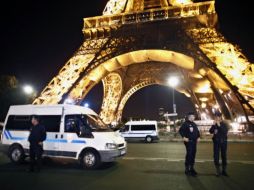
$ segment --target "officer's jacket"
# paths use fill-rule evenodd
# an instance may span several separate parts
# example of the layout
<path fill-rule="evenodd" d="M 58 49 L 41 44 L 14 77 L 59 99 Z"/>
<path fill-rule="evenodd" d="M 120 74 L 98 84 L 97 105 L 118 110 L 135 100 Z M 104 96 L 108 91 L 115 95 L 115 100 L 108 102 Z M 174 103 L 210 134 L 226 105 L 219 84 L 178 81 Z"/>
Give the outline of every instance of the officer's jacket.
<path fill-rule="evenodd" d="M 30 136 L 29 134 L 28 141 L 32 144 L 38 144 L 39 142 L 43 142 L 46 138 L 46 134 L 45 127 L 42 125 L 38 124 L 38 125 L 32 127 L 30 131 Z"/>
<path fill-rule="evenodd" d="M 219 127 L 217 124 L 217 123 L 214 125 L 212 125 L 209 131 L 212 135 L 213 133 L 213 139 L 214 141 L 227 140 L 228 127 L 227 126 L 224 122 L 221 122 Z"/>
<path fill-rule="evenodd" d="M 179 130 L 179 132 L 182 137 L 186 137 L 187 138 L 191 141 L 195 141 L 200 137 L 200 133 L 196 124 L 195 123 L 188 120 L 186 120 L 182 125 Z"/>

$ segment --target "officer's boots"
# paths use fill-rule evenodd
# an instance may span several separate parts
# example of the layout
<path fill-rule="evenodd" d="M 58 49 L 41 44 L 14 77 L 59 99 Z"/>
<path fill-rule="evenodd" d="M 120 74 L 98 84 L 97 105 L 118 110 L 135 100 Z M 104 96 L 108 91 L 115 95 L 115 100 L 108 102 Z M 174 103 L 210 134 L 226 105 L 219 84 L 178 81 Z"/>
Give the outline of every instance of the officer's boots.
<path fill-rule="evenodd" d="M 215 166 L 216 168 L 216 175 L 218 178 L 221 174 L 220 166 Z"/>
<path fill-rule="evenodd" d="M 187 164 L 185 167 L 185 174 L 187 175 L 191 175 L 190 168 Z"/>
<path fill-rule="evenodd" d="M 197 172 L 195 170 L 193 165 L 191 166 L 190 167 L 190 173 L 192 176 L 196 176 L 197 174 Z"/>
<path fill-rule="evenodd" d="M 227 172 L 226 171 L 226 166 L 222 166 L 222 173 L 220 173 L 224 176 L 228 176 Z"/>

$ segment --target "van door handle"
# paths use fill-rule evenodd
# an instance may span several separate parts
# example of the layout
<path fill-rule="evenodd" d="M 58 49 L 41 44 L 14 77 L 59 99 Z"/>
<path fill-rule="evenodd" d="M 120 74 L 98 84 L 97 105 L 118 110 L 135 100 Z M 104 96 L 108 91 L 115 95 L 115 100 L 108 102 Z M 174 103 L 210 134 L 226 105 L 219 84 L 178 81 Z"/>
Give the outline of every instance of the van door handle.
<path fill-rule="evenodd" d="M 55 136 L 56 140 L 58 137 L 57 133 Z"/>
<path fill-rule="evenodd" d="M 63 134 L 61 134 L 61 138 L 63 138 Z"/>

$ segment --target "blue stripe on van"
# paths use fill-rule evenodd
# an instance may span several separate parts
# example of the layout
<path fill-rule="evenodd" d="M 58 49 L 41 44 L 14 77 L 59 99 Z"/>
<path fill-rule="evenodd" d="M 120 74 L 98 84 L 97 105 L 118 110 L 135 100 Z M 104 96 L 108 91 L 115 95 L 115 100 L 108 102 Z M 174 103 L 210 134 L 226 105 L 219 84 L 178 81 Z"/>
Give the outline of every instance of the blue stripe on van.
<path fill-rule="evenodd" d="M 13 137 L 10 139 L 15 140 L 26 140 L 28 138 L 20 137 Z"/>
<path fill-rule="evenodd" d="M 67 140 L 65 139 L 46 139 L 45 142 L 56 142 L 67 143 Z"/>
<path fill-rule="evenodd" d="M 12 139 L 13 138 L 11 134 L 7 129 L 6 131 L 10 139 Z"/>
<path fill-rule="evenodd" d="M 8 135 L 11 140 L 25 140 L 28 138 L 22 137 L 13 137 L 10 132 L 11 131 L 6 130 L 7 135 Z"/>
<path fill-rule="evenodd" d="M 4 134 L 7 140 L 8 138 L 9 140 L 9 137 L 6 131 L 5 129 Z"/>
<path fill-rule="evenodd" d="M 5 130 L 4 133 L 4 134 L 7 139 L 14 140 L 27 140 L 27 138 L 23 137 L 13 137 L 10 132 L 10 131 Z M 69 142 L 65 139 L 46 139 L 45 142 L 54 142 L 65 143 Z M 87 142 L 84 140 L 72 140 L 71 143 L 79 143 L 84 144 Z"/>
<path fill-rule="evenodd" d="M 46 139 L 46 142 L 54 142 L 65 143 L 69 142 L 65 139 Z M 80 143 L 84 144 L 87 142 L 83 140 L 72 140 L 71 143 Z"/>
<path fill-rule="evenodd" d="M 78 143 L 85 144 L 87 142 L 84 140 L 72 140 L 71 143 Z"/>

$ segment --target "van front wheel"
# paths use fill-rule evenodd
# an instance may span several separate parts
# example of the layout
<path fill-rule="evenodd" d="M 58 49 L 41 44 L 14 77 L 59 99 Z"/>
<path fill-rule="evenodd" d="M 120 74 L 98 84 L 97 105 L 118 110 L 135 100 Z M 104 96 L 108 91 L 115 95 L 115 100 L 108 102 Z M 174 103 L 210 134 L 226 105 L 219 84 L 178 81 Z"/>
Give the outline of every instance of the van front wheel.
<path fill-rule="evenodd" d="M 18 145 L 15 145 L 11 146 L 9 150 L 9 154 L 10 160 L 14 163 L 18 164 L 23 162 L 25 157 L 24 151 L 22 147 Z"/>
<path fill-rule="evenodd" d="M 151 143 L 153 140 L 154 139 L 150 136 L 147 136 L 145 139 L 145 140 L 147 143 Z"/>
<path fill-rule="evenodd" d="M 96 151 L 92 150 L 88 150 L 88 151 L 83 152 L 80 158 L 80 162 L 82 167 L 86 169 L 95 169 L 99 167 L 101 162 L 100 160 L 100 156 L 99 155 Z"/>

